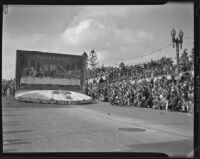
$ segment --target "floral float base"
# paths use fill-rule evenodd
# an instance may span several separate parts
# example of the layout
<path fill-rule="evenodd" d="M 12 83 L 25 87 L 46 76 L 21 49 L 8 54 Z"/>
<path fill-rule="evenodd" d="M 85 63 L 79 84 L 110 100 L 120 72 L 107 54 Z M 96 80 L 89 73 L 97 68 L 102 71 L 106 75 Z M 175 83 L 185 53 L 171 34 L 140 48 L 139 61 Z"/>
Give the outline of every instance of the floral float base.
<path fill-rule="evenodd" d="M 15 98 L 17 100 L 24 102 L 36 103 L 49 104 L 61 104 L 65 105 L 76 104 L 88 104 L 93 102 L 92 98 L 84 94 L 76 92 L 61 90 L 31 90 L 33 91 L 28 91 L 20 92 L 16 93 Z"/>

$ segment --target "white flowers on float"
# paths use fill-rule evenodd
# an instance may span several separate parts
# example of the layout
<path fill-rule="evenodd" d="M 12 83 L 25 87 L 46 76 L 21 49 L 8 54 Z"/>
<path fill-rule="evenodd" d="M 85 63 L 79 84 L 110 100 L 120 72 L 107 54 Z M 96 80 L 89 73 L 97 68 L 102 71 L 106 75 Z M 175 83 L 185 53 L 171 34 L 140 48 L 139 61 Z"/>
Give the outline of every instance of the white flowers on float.
<path fill-rule="evenodd" d="M 77 104 L 90 103 L 92 102 L 92 98 L 84 94 L 76 92 L 71 91 L 57 90 L 35 90 L 33 91 L 29 91 L 16 93 L 15 98 L 16 100 L 23 101 L 38 103 L 42 103 L 61 104 Z"/>

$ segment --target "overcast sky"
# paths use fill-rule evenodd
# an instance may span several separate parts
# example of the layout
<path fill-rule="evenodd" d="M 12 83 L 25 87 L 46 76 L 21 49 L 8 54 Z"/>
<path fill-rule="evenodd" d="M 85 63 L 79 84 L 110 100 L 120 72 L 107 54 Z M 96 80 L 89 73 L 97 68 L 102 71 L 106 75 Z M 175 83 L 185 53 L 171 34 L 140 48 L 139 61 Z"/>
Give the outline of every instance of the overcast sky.
<path fill-rule="evenodd" d="M 3 29 L 2 72 L 2 78 L 6 79 L 15 78 L 16 49 L 52 52 L 66 54 L 72 54 L 81 55 L 84 51 L 88 53 L 93 49 L 95 50 L 98 55 L 101 64 L 115 66 L 122 62 L 129 65 L 147 61 L 165 56 L 174 58 L 176 57 L 175 50 L 170 46 L 166 46 L 171 43 L 171 37 L 170 33 L 173 26 L 177 32 L 182 29 L 184 33 L 184 39 L 183 48 L 188 48 L 189 52 L 193 47 L 194 28 L 193 17 L 193 3 L 170 3 L 160 6 L 153 6 L 149 5 L 145 6 L 131 5 L 100 5 L 96 6 L 92 5 L 85 5 L 52 6 L 37 6 L 15 5 L 8 5 L 8 14 L 3 14 Z M 164 47 L 165 48 L 153 54 L 146 56 L 144 56 L 152 51 Z"/>

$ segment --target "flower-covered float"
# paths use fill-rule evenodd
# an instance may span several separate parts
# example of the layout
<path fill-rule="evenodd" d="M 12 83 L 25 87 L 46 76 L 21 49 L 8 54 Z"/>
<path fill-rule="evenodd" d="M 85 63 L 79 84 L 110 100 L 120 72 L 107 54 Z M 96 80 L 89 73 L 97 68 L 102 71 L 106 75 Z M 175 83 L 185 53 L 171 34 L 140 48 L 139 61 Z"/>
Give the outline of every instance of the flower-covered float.
<path fill-rule="evenodd" d="M 59 90 L 32 90 L 28 91 L 20 92 L 16 93 L 15 98 L 17 100 L 25 102 L 39 103 L 50 104 L 67 104 L 65 105 L 72 104 L 87 104 L 92 103 L 92 98 L 84 94 L 76 92 L 71 91 Z"/>

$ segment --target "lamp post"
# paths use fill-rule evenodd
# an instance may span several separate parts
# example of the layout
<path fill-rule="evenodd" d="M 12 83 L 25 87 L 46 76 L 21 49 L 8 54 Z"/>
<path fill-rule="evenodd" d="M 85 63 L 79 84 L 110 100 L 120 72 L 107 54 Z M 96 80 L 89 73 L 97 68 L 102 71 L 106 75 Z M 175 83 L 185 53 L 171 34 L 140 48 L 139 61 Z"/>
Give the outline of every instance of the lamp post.
<path fill-rule="evenodd" d="M 179 31 L 178 36 L 179 37 L 174 37 L 176 36 L 176 32 L 174 28 L 173 28 L 171 32 L 172 39 L 173 45 L 173 49 L 175 45 L 176 46 L 176 50 L 177 62 L 177 84 L 178 90 L 180 88 L 179 85 L 180 87 L 179 82 L 179 46 L 181 50 L 182 49 L 183 37 L 184 34 L 182 30 Z"/>

